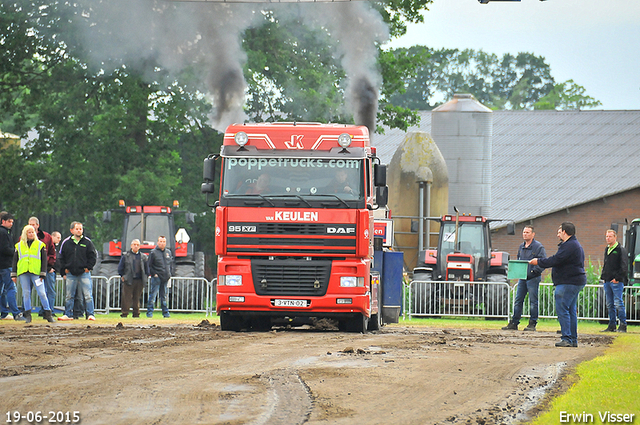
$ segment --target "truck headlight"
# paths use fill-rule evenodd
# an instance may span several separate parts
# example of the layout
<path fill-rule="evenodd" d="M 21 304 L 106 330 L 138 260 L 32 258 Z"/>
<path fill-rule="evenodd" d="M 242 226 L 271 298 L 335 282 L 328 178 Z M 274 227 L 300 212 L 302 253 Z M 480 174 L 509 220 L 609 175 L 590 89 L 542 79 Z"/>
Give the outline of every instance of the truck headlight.
<path fill-rule="evenodd" d="M 244 147 L 248 142 L 248 135 L 244 132 L 239 132 L 235 134 L 234 139 L 237 144 L 241 147 Z"/>
<path fill-rule="evenodd" d="M 242 284 L 242 276 L 240 275 L 220 275 L 219 278 L 218 284 L 224 286 L 241 286 Z"/>
<path fill-rule="evenodd" d="M 352 140 L 351 136 L 347 133 L 343 133 L 339 135 L 338 139 L 338 143 L 342 148 L 346 148 L 350 146 Z"/>
<path fill-rule="evenodd" d="M 346 276 L 342 276 L 340 279 L 340 286 L 343 287 L 363 287 L 364 285 L 364 277 Z"/>

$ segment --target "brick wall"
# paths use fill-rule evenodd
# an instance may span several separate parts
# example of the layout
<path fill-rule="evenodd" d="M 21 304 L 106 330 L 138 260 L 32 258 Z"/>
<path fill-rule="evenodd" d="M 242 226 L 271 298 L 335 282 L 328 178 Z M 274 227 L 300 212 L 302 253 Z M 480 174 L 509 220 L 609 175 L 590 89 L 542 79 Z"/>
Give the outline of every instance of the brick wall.
<path fill-rule="evenodd" d="M 586 260 L 590 259 L 595 264 L 602 263 L 605 245 L 605 233 L 612 223 L 619 223 L 618 234 L 618 242 L 623 243 L 625 218 L 630 222 L 635 218 L 640 218 L 640 189 L 635 189 L 615 195 L 603 198 L 571 208 L 536 218 L 531 221 L 516 223 L 516 236 L 506 235 L 506 227 L 492 233 L 492 244 L 494 249 L 508 252 L 512 259 L 516 259 L 518 247 L 522 241 L 521 231 L 525 224 L 531 224 L 535 227 L 536 239 L 544 245 L 548 256 L 555 254 L 557 250 L 558 239 L 556 233 L 560 224 L 565 221 L 573 222 L 576 227 L 576 237 L 583 247 Z"/>

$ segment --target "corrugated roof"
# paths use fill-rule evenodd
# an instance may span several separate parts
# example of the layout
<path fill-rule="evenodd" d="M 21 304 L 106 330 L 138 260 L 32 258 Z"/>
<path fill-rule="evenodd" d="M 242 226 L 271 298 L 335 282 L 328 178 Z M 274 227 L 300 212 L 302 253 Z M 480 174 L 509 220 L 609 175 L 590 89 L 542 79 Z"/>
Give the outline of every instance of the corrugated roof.
<path fill-rule="evenodd" d="M 613 111 L 493 111 L 492 182 L 492 216 L 520 222 L 640 187 L 640 110 L 621 110 Z M 388 164 L 406 134 L 402 131 L 386 129 L 386 135 L 375 135 L 373 143 L 382 162 Z M 409 131 L 431 132 L 431 111 L 420 111 L 421 123 Z"/>

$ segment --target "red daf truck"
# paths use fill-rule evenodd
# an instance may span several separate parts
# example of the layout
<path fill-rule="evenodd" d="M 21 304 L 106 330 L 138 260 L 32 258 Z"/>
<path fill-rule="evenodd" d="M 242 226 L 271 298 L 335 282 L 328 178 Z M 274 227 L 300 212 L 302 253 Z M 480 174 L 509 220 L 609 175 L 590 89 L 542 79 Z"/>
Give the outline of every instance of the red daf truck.
<path fill-rule="evenodd" d="M 216 214 L 215 243 L 218 265 L 216 306 L 222 329 L 237 331 L 244 329 L 265 330 L 278 323 L 305 323 L 314 318 L 329 318 L 337 320 L 341 330 L 359 332 L 379 328 L 383 321 L 381 276 L 374 269 L 374 211 L 385 206 L 387 197 L 386 166 L 380 164 L 371 145 L 367 128 L 363 126 L 309 123 L 233 124 L 226 129 L 220 155 L 210 155 L 204 162 L 204 182 L 201 190 L 208 195 L 216 192 L 216 163 L 220 163 L 219 200 L 211 206 Z"/>

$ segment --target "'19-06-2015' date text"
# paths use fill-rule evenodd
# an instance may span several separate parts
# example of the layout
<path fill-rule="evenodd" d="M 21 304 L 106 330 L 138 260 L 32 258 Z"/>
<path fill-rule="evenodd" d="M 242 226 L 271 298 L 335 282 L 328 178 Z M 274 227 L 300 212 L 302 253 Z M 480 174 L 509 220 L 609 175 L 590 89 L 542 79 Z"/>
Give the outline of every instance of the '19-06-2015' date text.
<path fill-rule="evenodd" d="M 6 411 L 6 423 L 19 423 L 22 421 L 35 424 L 42 423 L 77 423 L 81 421 L 80 412 L 76 411 L 30 411 L 26 412 L 14 411 Z"/>

